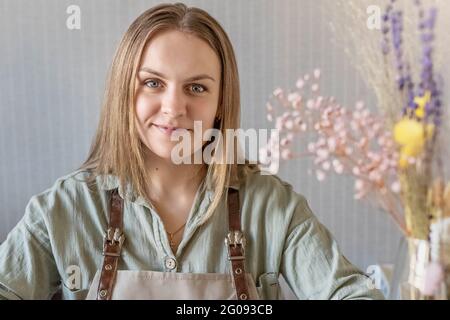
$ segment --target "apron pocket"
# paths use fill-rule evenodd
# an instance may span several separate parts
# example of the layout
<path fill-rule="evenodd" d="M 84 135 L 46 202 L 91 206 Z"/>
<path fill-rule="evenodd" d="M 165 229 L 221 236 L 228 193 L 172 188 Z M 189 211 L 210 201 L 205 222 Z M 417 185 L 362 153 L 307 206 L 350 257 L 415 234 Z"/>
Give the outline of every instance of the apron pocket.
<path fill-rule="evenodd" d="M 280 298 L 278 298 L 279 292 L 278 277 L 276 273 L 272 272 L 268 273 L 261 274 L 258 278 L 257 285 L 257 290 L 260 297 L 265 300 L 276 300 Z"/>
<path fill-rule="evenodd" d="M 72 290 L 67 287 L 63 284 L 61 285 L 62 289 L 62 300 L 83 300 L 85 299 L 87 295 L 89 290 L 87 289 Z"/>
<path fill-rule="evenodd" d="M 258 279 L 257 290 L 261 299 L 270 300 L 296 300 L 298 299 L 292 290 L 287 283 L 282 274 L 278 274 L 274 272 L 268 272 L 260 275 Z"/>

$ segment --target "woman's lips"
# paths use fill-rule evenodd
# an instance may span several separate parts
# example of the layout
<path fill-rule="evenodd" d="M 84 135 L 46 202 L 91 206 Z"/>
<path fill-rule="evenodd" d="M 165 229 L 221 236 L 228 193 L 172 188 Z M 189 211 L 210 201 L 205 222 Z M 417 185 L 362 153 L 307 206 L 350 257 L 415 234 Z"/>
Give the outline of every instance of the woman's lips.
<path fill-rule="evenodd" d="M 168 135 L 170 136 L 174 131 L 178 130 L 182 130 L 189 131 L 189 129 L 182 128 L 170 127 L 161 126 L 154 124 L 153 124 L 158 130 L 164 134 Z"/>

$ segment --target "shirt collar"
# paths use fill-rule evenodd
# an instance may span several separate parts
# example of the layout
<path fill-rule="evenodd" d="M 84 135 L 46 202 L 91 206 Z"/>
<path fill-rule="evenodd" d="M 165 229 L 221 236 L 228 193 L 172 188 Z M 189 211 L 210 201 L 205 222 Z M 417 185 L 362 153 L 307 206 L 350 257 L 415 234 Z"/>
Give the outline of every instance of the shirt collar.
<path fill-rule="evenodd" d="M 131 187 L 130 183 L 127 184 L 125 193 L 119 182 L 119 178 L 117 176 L 110 174 L 102 175 L 100 181 L 100 186 L 103 190 L 110 191 L 108 190 L 118 189 L 119 194 L 123 199 L 127 198 L 127 199 L 132 201 L 132 202 L 136 201 L 140 203 L 149 205 L 142 197 L 138 197 Z M 235 179 L 230 179 L 229 184 L 228 182 L 227 187 L 235 190 L 239 190 L 240 185 L 239 181 L 236 177 Z M 205 192 L 210 201 L 212 201 L 214 193 L 210 188 L 206 188 Z M 151 203 L 149 207 L 152 207 Z"/>

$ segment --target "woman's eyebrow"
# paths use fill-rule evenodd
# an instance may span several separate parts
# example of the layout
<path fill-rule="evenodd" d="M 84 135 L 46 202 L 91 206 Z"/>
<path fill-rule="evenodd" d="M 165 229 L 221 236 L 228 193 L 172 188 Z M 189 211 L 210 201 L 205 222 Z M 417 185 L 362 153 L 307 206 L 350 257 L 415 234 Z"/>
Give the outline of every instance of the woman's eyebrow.
<path fill-rule="evenodd" d="M 213 81 L 214 83 L 215 81 L 216 80 L 212 77 L 206 74 L 201 74 L 189 78 L 184 81 L 192 81 L 204 79 L 208 79 Z M 162 78 L 167 79 L 166 76 L 161 73 L 151 69 L 147 67 L 143 67 L 138 71 L 143 72 L 145 72 L 154 74 Z"/>

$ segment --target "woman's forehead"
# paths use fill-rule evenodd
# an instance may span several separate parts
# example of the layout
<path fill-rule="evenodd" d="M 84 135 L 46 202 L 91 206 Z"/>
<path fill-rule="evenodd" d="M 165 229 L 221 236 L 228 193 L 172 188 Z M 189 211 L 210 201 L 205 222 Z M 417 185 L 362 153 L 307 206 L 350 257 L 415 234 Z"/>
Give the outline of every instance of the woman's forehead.
<path fill-rule="evenodd" d="M 194 35 L 179 31 L 173 30 L 169 30 L 158 34 L 151 38 L 146 45 L 142 56 L 140 69 L 149 69 L 154 70 L 169 77 L 192 77 L 202 73 L 210 76 L 215 79 L 219 79 L 221 63 L 217 55 L 207 42 Z"/>

